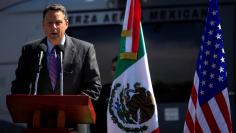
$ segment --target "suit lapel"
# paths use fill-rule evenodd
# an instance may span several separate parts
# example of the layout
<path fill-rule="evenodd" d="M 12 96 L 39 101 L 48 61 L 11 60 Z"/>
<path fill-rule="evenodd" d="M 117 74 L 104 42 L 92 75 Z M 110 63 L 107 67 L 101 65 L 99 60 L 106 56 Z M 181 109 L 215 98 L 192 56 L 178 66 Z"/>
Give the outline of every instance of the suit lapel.
<path fill-rule="evenodd" d="M 64 53 L 63 64 L 63 69 L 67 71 L 68 70 L 72 67 L 69 67 L 72 65 L 75 55 L 75 51 L 76 51 L 73 43 L 71 39 L 71 38 L 66 35 L 65 49 Z"/>

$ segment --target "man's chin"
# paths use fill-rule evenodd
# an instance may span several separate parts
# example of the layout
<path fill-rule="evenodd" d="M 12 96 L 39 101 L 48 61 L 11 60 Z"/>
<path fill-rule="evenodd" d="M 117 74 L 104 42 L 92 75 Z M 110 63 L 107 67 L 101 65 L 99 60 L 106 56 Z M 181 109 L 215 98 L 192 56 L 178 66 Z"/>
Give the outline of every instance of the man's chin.
<path fill-rule="evenodd" d="M 59 36 L 51 36 L 47 38 L 53 43 L 54 42 L 60 42 L 61 40 Z"/>
<path fill-rule="evenodd" d="M 53 39 L 59 39 L 61 37 L 58 35 L 50 35 L 50 38 Z"/>
<path fill-rule="evenodd" d="M 59 39 L 60 37 L 60 35 L 50 35 L 50 38 L 55 39 Z"/>

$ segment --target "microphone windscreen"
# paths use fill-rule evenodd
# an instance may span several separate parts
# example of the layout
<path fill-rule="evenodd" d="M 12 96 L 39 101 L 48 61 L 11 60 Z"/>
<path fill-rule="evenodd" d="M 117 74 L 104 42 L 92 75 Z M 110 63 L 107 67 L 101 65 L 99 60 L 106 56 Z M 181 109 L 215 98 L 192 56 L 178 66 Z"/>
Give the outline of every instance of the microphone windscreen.
<path fill-rule="evenodd" d="M 41 43 L 38 48 L 39 48 L 40 51 L 46 52 L 47 48 L 47 46 L 43 43 Z"/>
<path fill-rule="evenodd" d="M 55 48 L 57 52 L 57 53 L 62 52 L 64 53 L 64 45 L 56 45 Z"/>

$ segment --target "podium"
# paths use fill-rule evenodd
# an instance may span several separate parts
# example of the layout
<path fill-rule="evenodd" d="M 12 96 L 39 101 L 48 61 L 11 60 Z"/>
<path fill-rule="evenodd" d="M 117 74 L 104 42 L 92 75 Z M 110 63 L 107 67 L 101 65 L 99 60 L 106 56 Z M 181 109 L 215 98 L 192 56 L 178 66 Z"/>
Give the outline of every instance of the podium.
<path fill-rule="evenodd" d="M 6 95 L 6 100 L 7 106 L 12 118 L 15 123 L 26 123 L 31 126 L 25 130 L 25 133 L 44 133 L 51 132 L 60 133 L 68 133 L 67 125 L 86 124 L 95 123 L 96 115 L 92 103 L 91 99 L 87 96 L 79 95 L 66 95 L 62 96 L 58 95 L 36 95 L 16 94 Z M 43 123 L 42 121 L 47 121 Z"/>

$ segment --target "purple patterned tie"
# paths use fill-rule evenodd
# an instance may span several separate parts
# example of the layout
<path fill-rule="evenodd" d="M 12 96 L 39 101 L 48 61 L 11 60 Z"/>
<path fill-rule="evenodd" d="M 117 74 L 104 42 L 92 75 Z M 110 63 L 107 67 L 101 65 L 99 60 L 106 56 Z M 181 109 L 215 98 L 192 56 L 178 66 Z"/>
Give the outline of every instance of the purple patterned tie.
<path fill-rule="evenodd" d="M 59 59 L 56 54 L 56 50 L 53 48 L 51 51 L 49 61 L 49 76 L 51 80 L 51 84 L 54 91 L 56 85 L 57 79 L 59 75 L 59 63 L 58 59 Z"/>

